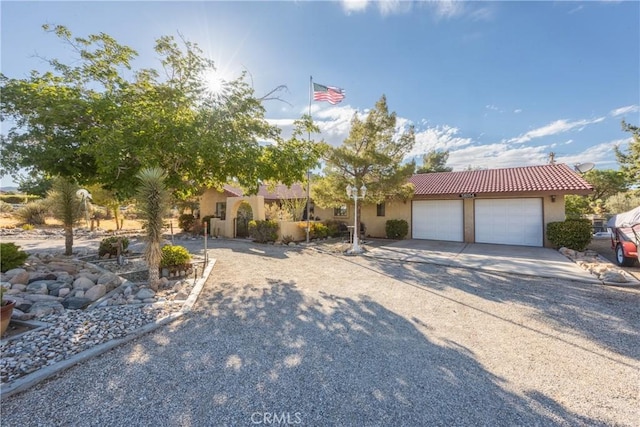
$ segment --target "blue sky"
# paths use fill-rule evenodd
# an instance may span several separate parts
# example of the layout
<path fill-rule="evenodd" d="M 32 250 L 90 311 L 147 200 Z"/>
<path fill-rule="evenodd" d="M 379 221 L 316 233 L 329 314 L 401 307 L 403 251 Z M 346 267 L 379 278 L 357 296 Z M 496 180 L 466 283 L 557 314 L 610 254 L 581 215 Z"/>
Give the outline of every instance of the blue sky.
<path fill-rule="evenodd" d="M 44 64 L 35 55 L 71 60 L 73 54 L 53 36 L 40 30 L 43 23 L 67 25 L 77 37 L 104 31 L 140 52 L 136 67 L 158 67 L 158 60 L 152 49 L 156 37 L 181 33 L 189 40 L 197 42 L 216 63 L 221 76 L 231 78 L 246 70 L 250 72 L 258 96 L 279 85 L 287 85 L 289 92 L 282 95 L 292 106 L 276 101 L 266 103 L 268 119 L 288 131 L 292 122 L 309 109 L 309 76 L 317 83 L 345 88 L 347 97 L 341 104 L 313 103 L 312 111 L 326 141 L 338 146 L 348 134 L 350 118 L 369 109 L 385 93 L 390 109 L 398 114 L 400 126 L 416 125 L 417 143 L 411 155 L 418 159 L 431 148 L 450 150 L 449 165 L 458 171 L 470 165 L 491 168 L 546 164 L 548 152 L 555 152 L 558 161 L 572 164 L 594 161 L 598 168 L 618 168 L 612 146 L 628 144 L 629 136 L 621 131 L 620 120 L 640 125 L 640 3 L 611 1 L 565 2 L 371 2 L 365 1 L 305 2 L 1 2 L 1 71 L 9 77 L 25 77 L 31 69 L 44 69 Z M 11 178 L 3 177 L 2 185 L 10 185 Z"/>

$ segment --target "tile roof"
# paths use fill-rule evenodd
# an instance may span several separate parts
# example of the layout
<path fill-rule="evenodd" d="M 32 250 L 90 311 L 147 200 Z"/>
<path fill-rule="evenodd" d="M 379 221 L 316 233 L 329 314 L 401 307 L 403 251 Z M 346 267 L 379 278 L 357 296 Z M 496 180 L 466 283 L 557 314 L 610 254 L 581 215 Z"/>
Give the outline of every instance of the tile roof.
<path fill-rule="evenodd" d="M 260 185 L 257 195 L 262 196 L 267 200 L 286 199 L 306 198 L 306 192 L 302 185 L 297 183 L 287 187 L 286 185 L 280 184 L 276 185 L 273 189 L 265 185 Z M 223 188 L 224 192 L 233 197 L 240 197 L 244 195 L 243 189 L 224 184 Z"/>
<path fill-rule="evenodd" d="M 522 192 L 542 192 L 555 191 L 567 193 L 587 193 L 593 190 L 592 186 L 566 164 L 549 165 L 496 169 L 452 172 L 444 172 L 413 175 L 409 181 L 414 184 L 416 188 L 415 195 L 446 195 L 466 193 L 499 193 Z"/>

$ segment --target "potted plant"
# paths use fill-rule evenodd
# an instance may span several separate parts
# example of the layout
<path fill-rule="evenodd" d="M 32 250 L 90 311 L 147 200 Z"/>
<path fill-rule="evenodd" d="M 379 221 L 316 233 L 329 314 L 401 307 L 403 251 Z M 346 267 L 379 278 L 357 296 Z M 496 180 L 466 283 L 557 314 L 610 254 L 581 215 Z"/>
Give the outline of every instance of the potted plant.
<path fill-rule="evenodd" d="M 15 301 L 9 300 L 5 300 L 4 296 L 5 288 L 0 285 L 0 336 L 4 335 L 7 329 L 10 322 L 14 306 L 15 306 Z"/>

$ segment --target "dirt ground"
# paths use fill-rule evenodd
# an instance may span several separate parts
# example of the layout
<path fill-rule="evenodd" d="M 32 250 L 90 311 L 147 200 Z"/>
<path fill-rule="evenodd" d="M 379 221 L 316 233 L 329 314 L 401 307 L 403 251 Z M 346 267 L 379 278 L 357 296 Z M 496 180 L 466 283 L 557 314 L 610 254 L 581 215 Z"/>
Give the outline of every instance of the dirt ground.
<path fill-rule="evenodd" d="M 0 218 L 0 228 L 13 228 L 19 226 L 19 221 L 10 215 L 2 215 Z M 128 230 L 134 230 L 141 229 L 141 224 L 138 220 L 125 219 L 123 225 L 123 229 Z M 112 219 L 108 220 L 100 220 L 100 228 L 107 231 L 116 230 L 116 225 L 115 220 Z M 47 218 L 45 226 L 38 226 L 35 228 L 58 228 L 61 226 L 61 222 L 53 218 Z M 85 221 L 81 221 L 79 224 L 80 227 L 86 227 Z M 177 220 L 174 220 L 174 227 L 177 227 Z"/>

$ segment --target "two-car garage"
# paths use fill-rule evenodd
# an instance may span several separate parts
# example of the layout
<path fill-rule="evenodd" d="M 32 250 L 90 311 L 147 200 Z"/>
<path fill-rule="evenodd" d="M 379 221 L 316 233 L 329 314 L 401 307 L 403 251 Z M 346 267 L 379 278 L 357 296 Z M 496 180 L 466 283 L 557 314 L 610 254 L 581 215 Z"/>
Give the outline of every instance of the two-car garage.
<path fill-rule="evenodd" d="M 468 200 L 466 206 L 463 200 L 414 200 L 412 207 L 412 238 L 463 242 L 465 238 L 465 206 L 473 210 L 473 214 L 466 216 L 469 222 L 472 217 L 473 224 L 467 225 L 467 229 L 474 230 L 474 242 L 530 246 L 543 246 L 543 213 L 542 198 L 506 198 L 502 199 L 482 199 Z"/>

